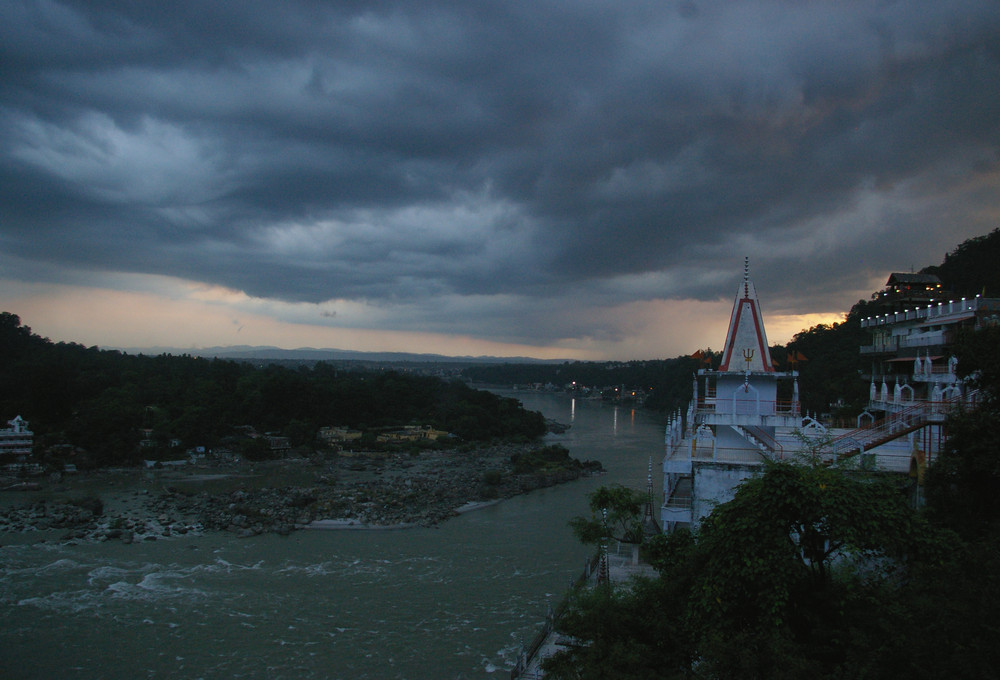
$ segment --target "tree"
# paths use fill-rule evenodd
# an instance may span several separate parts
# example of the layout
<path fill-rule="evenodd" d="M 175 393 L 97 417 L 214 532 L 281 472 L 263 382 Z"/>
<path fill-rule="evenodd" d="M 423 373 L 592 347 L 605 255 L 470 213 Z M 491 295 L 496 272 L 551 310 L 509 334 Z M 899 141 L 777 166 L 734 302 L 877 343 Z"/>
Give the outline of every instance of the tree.
<path fill-rule="evenodd" d="M 936 520 L 972 539 L 995 532 L 1000 525 L 1000 443 L 997 438 L 996 423 L 1000 415 L 1000 327 L 993 326 L 964 332 L 956 344 L 959 374 L 969 379 L 972 386 L 979 391 L 977 408 L 952 415 L 946 425 L 949 436 L 941 454 L 929 469 L 925 485 L 929 510 Z"/>
<path fill-rule="evenodd" d="M 885 620 L 890 631 L 903 616 L 892 613 L 873 618 L 874 603 L 887 603 L 905 610 L 900 592 L 919 564 L 938 563 L 952 546 L 950 534 L 935 531 L 907 502 L 905 494 L 893 478 L 813 465 L 768 463 L 760 476 L 743 482 L 732 501 L 718 506 L 694 534 L 679 532 L 652 542 L 650 554 L 661 575 L 651 582 L 641 581 L 603 593 L 578 597 L 557 627 L 579 643 L 555 655 L 548 666 L 558 678 L 600 677 L 593 669 L 632 669 L 615 677 L 789 678 L 862 676 L 876 667 L 874 647 L 886 638 L 873 636 Z M 596 495 L 596 505 L 614 500 Z"/>
<path fill-rule="evenodd" d="M 580 591 L 574 597 L 567 612 L 558 622 L 558 629 L 575 641 L 542 663 L 547 677 L 556 680 L 605 680 L 609 678 L 624 678 L 640 680 L 665 680 L 696 677 L 693 671 L 695 657 L 691 656 L 694 646 L 688 637 L 683 611 L 685 584 L 678 580 L 639 578 L 628 588 L 598 588 Z"/>
<path fill-rule="evenodd" d="M 820 673 L 847 660 L 844 638 L 854 623 L 846 616 L 864 603 L 865 593 L 905 572 L 910 559 L 929 550 L 930 529 L 908 504 L 904 493 L 892 477 L 864 475 L 827 467 L 777 463 L 768 465 L 764 475 L 745 481 L 731 502 L 721 505 L 702 523 L 693 557 L 700 565 L 688 609 L 693 633 L 711 675 L 724 678 L 791 677 Z"/>
<path fill-rule="evenodd" d="M 569 523 L 578 539 L 585 544 L 598 545 L 605 536 L 622 543 L 639 544 L 644 540 L 641 519 L 645 495 L 639 492 L 619 485 L 608 487 L 600 487 L 591 494 L 589 504 L 592 514 L 591 518 L 575 517 Z"/>

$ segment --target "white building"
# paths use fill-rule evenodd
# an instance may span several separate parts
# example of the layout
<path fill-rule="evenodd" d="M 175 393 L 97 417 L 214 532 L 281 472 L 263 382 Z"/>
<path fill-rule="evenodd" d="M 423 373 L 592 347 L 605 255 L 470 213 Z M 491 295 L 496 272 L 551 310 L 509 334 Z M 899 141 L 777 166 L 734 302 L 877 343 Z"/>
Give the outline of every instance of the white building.
<path fill-rule="evenodd" d="M 29 423 L 19 415 L 8 422 L 9 428 L 0 430 L 0 465 L 9 466 L 26 464 L 30 459 L 32 454 L 33 440 L 33 432 L 28 429 Z"/>
<path fill-rule="evenodd" d="M 957 360 L 951 349 L 960 330 L 1000 324 L 1000 299 L 982 297 L 947 299 L 930 282 L 922 282 L 915 295 L 913 286 L 902 287 L 902 283 L 911 284 L 906 275 L 893 273 L 879 299 L 884 300 L 885 313 L 863 319 L 860 325 L 871 333 L 872 343 L 859 348 L 862 356 L 871 359 L 868 411 L 863 415 L 857 431 L 841 437 L 844 451 L 850 438 L 857 440 L 850 445 L 878 452 L 893 447 L 896 451 L 896 469 L 909 472 L 919 480 L 924 470 L 939 452 L 946 438 L 944 423 L 948 414 L 960 406 L 974 406 L 978 396 L 957 375 Z M 884 465 L 891 462 L 889 455 L 883 453 Z"/>

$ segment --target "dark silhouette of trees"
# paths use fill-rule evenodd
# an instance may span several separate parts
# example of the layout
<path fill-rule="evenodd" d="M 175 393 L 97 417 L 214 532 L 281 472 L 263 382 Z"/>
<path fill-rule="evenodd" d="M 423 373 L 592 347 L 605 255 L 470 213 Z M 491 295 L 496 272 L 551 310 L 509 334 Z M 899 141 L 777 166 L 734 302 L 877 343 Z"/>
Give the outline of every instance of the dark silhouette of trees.
<path fill-rule="evenodd" d="M 68 343 L 53 343 L 32 333 L 16 315 L 4 312 L 0 316 L 0 413 L 9 419 L 19 414 L 30 421 L 41 454 L 61 443 L 86 449 L 91 465 L 126 464 L 165 453 L 171 440 L 180 439 L 183 446 L 215 446 L 233 437 L 234 428 L 248 425 L 259 433 L 272 432 L 288 435 L 296 445 L 311 445 L 320 426 L 339 425 L 357 429 L 419 424 L 450 432 L 467 442 L 497 439 L 531 440 L 544 434 L 546 427 L 541 414 L 524 410 L 518 401 L 468 387 L 463 383 L 386 371 L 346 371 L 320 362 L 311 368 L 270 365 L 259 368 L 247 363 L 182 355 L 136 356 Z M 140 440 L 150 445 L 140 449 Z"/>

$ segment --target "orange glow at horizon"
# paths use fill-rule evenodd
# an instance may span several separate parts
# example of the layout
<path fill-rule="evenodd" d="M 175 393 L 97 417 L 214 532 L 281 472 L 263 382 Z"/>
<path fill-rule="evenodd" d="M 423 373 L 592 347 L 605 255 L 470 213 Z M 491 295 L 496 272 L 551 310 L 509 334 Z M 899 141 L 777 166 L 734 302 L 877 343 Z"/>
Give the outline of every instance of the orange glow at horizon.
<path fill-rule="evenodd" d="M 88 346 L 145 348 L 168 347 L 183 351 L 231 345 L 272 346 L 287 349 L 308 347 L 363 351 L 402 352 L 451 356 L 517 356 L 588 361 L 664 359 L 688 355 L 698 349 L 722 348 L 732 305 L 730 301 L 658 300 L 634 302 L 594 312 L 594 327 L 607 329 L 604 336 L 568 338 L 550 345 L 531 345 L 499 342 L 462 335 L 352 327 L 308 323 L 309 314 L 320 315 L 320 306 L 251 299 L 242 292 L 181 281 L 146 277 L 138 290 L 1 281 L 0 309 L 14 313 L 37 334 L 57 341 L 74 342 Z M 818 324 L 842 322 L 843 314 L 765 315 L 764 323 L 770 344 L 785 344 L 794 334 Z"/>

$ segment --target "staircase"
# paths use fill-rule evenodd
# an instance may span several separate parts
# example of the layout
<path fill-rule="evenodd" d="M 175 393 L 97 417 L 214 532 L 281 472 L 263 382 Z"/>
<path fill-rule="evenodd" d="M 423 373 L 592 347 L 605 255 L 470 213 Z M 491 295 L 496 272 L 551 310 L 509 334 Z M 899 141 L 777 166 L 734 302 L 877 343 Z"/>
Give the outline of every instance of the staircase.
<path fill-rule="evenodd" d="M 933 409 L 929 403 L 919 403 L 879 421 L 868 427 L 855 429 L 832 440 L 831 447 L 834 457 L 841 458 L 853 456 L 903 436 L 928 424 L 932 413 L 940 416 L 942 409 Z M 949 404 L 943 409 L 946 413 L 950 408 Z"/>
<path fill-rule="evenodd" d="M 783 447 L 766 432 L 761 427 L 734 425 L 733 428 L 756 447 L 765 457 L 773 460 L 783 458 Z"/>

